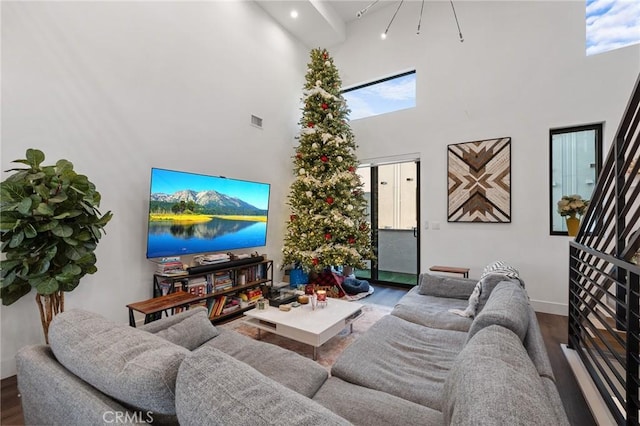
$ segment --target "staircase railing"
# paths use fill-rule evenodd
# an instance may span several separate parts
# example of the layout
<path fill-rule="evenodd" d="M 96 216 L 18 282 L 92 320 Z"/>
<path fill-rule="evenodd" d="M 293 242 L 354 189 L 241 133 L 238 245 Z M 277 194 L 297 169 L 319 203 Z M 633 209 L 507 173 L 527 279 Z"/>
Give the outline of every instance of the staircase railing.
<path fill-rule="evenodd" d="M 640 154 L 640 80 L 639 76 L 592 196 L 590 205 L 583 219 L 577 236 L 570 244 L 569 275 L 569 330 L 568 347 L 576 350 L 616 422 L 621 425 L 639 425 L 639 396 L 640 378 L 639 373 L 640 279 L 640 267 L 635 263 L 640 246 Z"/>

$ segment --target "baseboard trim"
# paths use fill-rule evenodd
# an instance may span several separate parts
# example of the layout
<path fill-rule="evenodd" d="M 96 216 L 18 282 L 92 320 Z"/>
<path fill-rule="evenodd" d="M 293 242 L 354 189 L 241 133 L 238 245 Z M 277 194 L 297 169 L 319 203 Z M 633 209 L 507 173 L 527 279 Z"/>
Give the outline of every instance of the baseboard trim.
<path fill-rule="evenodd" d="M 588 373 L 581 359 L 576 351 L 568 348 L 566 344 L 560 344 L 561 348 L 570 366 L 589 408 L 594 418 L 598 425 L 614 425 L 616 422 L 605 403 Z"/>
<path fill-rule="evenodd" d="M 17 371 L 15 357 L 11 357 L 10 359 L 2 360 L 0 364 L 2 366 L 0 367 L 1 373 L 0 375 L 2 380 L 3 379 L 16 375 Z"/>
<path fill-rule="evenodd" d="M 530 299 L 530 303 L 536 312 L 566 316 L 568 316 L 568 305 L 566 304 L 545 301 L 531 300 Z"/>

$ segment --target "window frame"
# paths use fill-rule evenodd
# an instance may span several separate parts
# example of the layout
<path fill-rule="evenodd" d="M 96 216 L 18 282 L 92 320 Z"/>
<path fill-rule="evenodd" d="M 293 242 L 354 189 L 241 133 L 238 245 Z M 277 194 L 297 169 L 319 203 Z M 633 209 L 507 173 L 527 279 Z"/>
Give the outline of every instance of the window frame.
<path fill-rule="evenodd" d="M 402 72 L 368 82 L 360 84 L 345 88 L 341 90 L 341 95 L 351 92 L 369 87 L 389 81 L 408 76 L 409 75 L 417 75 L 416 68 L 411 70 Z M 404 108 L 367 116 L 360 117 L 353 119 L 349 117 L 348 120 L 350 121 L 363 119 L 391 113 L 408 109 L 412 108 Z M 413 109 L 417 104 L 417 88 L 416 93 L 414 97 L 414 104 Z"/>
<path fill-rule="evenodd" d="M 554 231 L 553 224 L 554 215 L 557 215 L 557 202 L 560 200 L 554 199 L 553 188 L 553 139 L 554 135 L 587 131 L 591 130 L 595 131 L 595 172 L 594 189 L 602 168 L 603 146 L 603 140 L 604 122 L 595 123 L 575 126 L 552 128 L 549 131 L 549 179 L 548 183 L 549 193 L 549 230 L 551 236 L 557 235 L 564 236 L 568 236 L 568 231 Z M 566 196 L 571 194 L 562 194 Z"/>

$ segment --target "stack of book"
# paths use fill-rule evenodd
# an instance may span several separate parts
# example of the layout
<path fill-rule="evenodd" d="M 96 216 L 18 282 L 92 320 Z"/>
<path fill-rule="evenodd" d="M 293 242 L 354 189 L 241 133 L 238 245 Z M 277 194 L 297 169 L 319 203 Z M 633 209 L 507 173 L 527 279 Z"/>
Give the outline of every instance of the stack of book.
<path fill-rule="evenodd" d="M 159 284 L 161 295 L 166 295 L 170 293 L 173 286 L 173 282 L 169 280 L 164 280 L 159 282 Z"/>
<path fill-rule="evenodd" d="M 188 273 L 183 269 L 183 265 L 178 256 L 173 258 L 164 258 L 157 264 L 157 268 L 156 270 L 157 274 L 165 276 L 181 275 L 185 275 Z"/>
<path fill-rule="evenodd" d="M 235 297 L 223 295 L 210 300 L 209 309 L 209 318 L 212 319 L 221 315 L 229 314 L 241 309 L 241 304 L 239 299 Z"/>
<path fill-rule="evenodd" d="M 230 260 L 230 256 L 228 254 L 222 253 L 216 253 L 218 254 L 213 254 L 202 256 L 198 258 L 198 263 L 202 265 L 213 264 L 219 263 L 226 262 Z"/>
<path fill-rule="evenodd" d="M 233 281 L 229 271 L 221 271 L 213 274 L 213 290 L 217 292 L 217 291 L 221 291 L 226 290 L 233 287 Z"/>
<path fill-rule="evenodd" d="M 206 277 L 203 276 L 199 277 L 190 278 L 187 285 L 187 291 L 191 294 L 198 296 L 204 296 L 207 292 L 207 282 Z"/>
<path fill-rule="evenodd" d="M 246 275 L 246 283 L 251 282 L 263 279 L 265 275 L 264 265 L 257 265 L 242 270 L 242 274 Z"/>
<path fill-rule="evenodd" d="M 259 288 L 248 290 L 246 292 L 238 294 L 244 306 L 254 305 L 257 301 L 257 300 L 263 297 L 262 291 Z"/>
<path fill-rule="evenodd" d="M 240 301 L 236 298 L 228 298 L 221 312 L 221 315 L 229 314 L 238 310 L 242 308 L 241 307 Z"/>

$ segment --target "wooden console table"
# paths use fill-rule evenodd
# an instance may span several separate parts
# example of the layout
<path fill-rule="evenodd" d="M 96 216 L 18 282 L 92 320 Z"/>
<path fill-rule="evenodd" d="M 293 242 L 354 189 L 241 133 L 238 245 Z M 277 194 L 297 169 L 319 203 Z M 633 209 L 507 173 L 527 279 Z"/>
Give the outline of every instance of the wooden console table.
<path fill-rule="evenodd" d="M 126 305 L 129 310 L 129 326 L 136 327 L 133 310 L 145 314 L 145 325 L 157 318 L 157 314 L 167 310 L 172 310 L 179 307 L 184 307 L 188 309 L 189 304 L 202 300 L 204 298 L 182 291 L 178 291 L 166 295 Z"/>
<path fill-rule="evenodd" d="M 465 278 L 469 278 L 469 268 L 458 267 L 444 266 L 440 266 L 436 265 L 436 266 L 429 267 L 430 271 L 451 273 L 460 274 Z"/>

